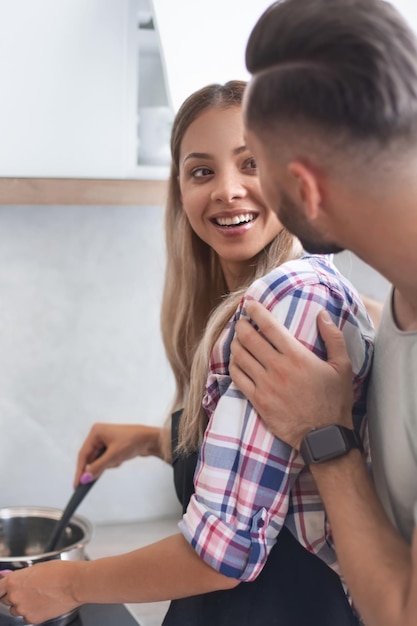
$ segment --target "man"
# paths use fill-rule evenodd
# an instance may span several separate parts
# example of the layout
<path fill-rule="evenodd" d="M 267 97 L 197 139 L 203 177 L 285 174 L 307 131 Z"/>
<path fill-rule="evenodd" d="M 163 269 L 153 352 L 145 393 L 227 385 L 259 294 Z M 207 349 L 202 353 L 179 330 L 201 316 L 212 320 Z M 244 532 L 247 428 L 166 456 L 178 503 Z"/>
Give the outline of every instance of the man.
<path fill-rule="evenodd" d="M 413 626 L 417 625 L 417 271 L 417 46 L 414 34 L 391 5 L 380 0 L 284 0 L 271 6 L 256 24 L 248 43 L 245 60 L 252 76 L 245 100 L 246 140 L 257 162 L 262 187 L 269 204 L 276 207 L 280 220 L 299 237 L 307 251 L 324 253 L 350 249 L 393 283 L 378 331 L 368 408 L 376 494 L 352 428 L 351 367 L 341 333 L 327 316 L 320 314 L 317 322 L 327 348 L 328 362 L 321 361 L 296 340 L 260 304 L 249 303 L 246 309 L 261 333 L 244 320 L 238 322 L 230 371 L 233 379 L 278 437 L 300 450 L 316 481 L 329 517 L 341 566 L 354 600 L 367 626 Z"/>

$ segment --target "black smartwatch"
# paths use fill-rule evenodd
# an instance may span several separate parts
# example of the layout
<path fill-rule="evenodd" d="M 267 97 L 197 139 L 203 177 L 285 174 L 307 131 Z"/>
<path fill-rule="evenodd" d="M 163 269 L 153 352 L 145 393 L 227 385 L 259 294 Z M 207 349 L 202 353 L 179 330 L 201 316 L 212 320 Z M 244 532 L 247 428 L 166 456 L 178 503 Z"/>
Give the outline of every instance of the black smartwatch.
<path fill-rule="evenodd" d="M 353 448 L 357 448 L 363 451 L 363 447 L 362 442 L 357 432 L 340 425 L 335 424 L 315 429 L 305 435 L 300 448 L 300 452 L 306 464 L 319 463 L 345 455 L 348 452 Z"/>

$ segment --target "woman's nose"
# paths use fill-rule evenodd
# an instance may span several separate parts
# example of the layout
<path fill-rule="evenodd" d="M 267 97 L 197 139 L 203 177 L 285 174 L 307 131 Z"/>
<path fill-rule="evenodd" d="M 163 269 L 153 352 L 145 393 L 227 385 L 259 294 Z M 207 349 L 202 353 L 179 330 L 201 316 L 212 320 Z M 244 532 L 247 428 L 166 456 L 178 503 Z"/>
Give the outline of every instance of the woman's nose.
<path fill-rule="evenodd" d="M 216 176 L 214 183 L 215 182 L 212 193 L 212 199 L 215 201 L 229 203 L 236 198 L 242 198 L 246 193 L 246 189 L 243 183 L 241 174 L 238 172 L 232 172 L 228 171 Z"/>

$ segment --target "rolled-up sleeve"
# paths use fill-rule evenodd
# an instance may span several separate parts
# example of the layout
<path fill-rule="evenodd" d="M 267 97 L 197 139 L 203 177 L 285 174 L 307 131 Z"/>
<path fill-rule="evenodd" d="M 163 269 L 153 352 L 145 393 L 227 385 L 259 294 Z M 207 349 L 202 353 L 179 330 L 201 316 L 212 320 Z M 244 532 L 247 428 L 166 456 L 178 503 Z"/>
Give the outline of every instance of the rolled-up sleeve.
<path fill-rule="evenodd" d="M 222 574 L 245 581 L 254 580 L 262 569 L 286 517 L 290 489 L 303 465 L 297 452 L 269 432 L 252 407 L 232 382 L 220 399 L 205 436 L 195 476 L 195 492 L 180 523 L 180 528 L 185 537 L 204 561 Z M 226 385 L 223 376 L 220 384 Z"/>

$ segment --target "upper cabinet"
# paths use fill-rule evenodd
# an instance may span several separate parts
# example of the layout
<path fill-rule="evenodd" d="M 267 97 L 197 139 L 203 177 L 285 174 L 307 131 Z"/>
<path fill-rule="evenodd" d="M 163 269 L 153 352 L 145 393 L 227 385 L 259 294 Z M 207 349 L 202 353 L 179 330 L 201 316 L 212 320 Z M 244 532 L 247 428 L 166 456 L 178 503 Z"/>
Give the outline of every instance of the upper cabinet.
<path fill-rule="evenodd" d="M 262 1 L 243 3 L 239 0 L 213 0 L 206 5 L 190 0 L 31 0 L 0 0 L 0 72 L 2 87 L 0 106 L 0 177 L 57 178 L 166 178 L 168 173 L 170 128 L 174 114 L 181 102 L 195 89 L 208 83 L 248 77 L 244 66 L 244 51 L 247 38 L 257 18 L 270 3 Z"/>
<path fill-rule="evenodd" d="M 3 92 L 0 104 L 0 175 L 4 177 L 62 177 L 123 178 L 134 174 L 136 142 L 137 66 L 137 2 L 128 0 L 2 0 L 0 4 L 0 74 L 2 78 Z"/>

